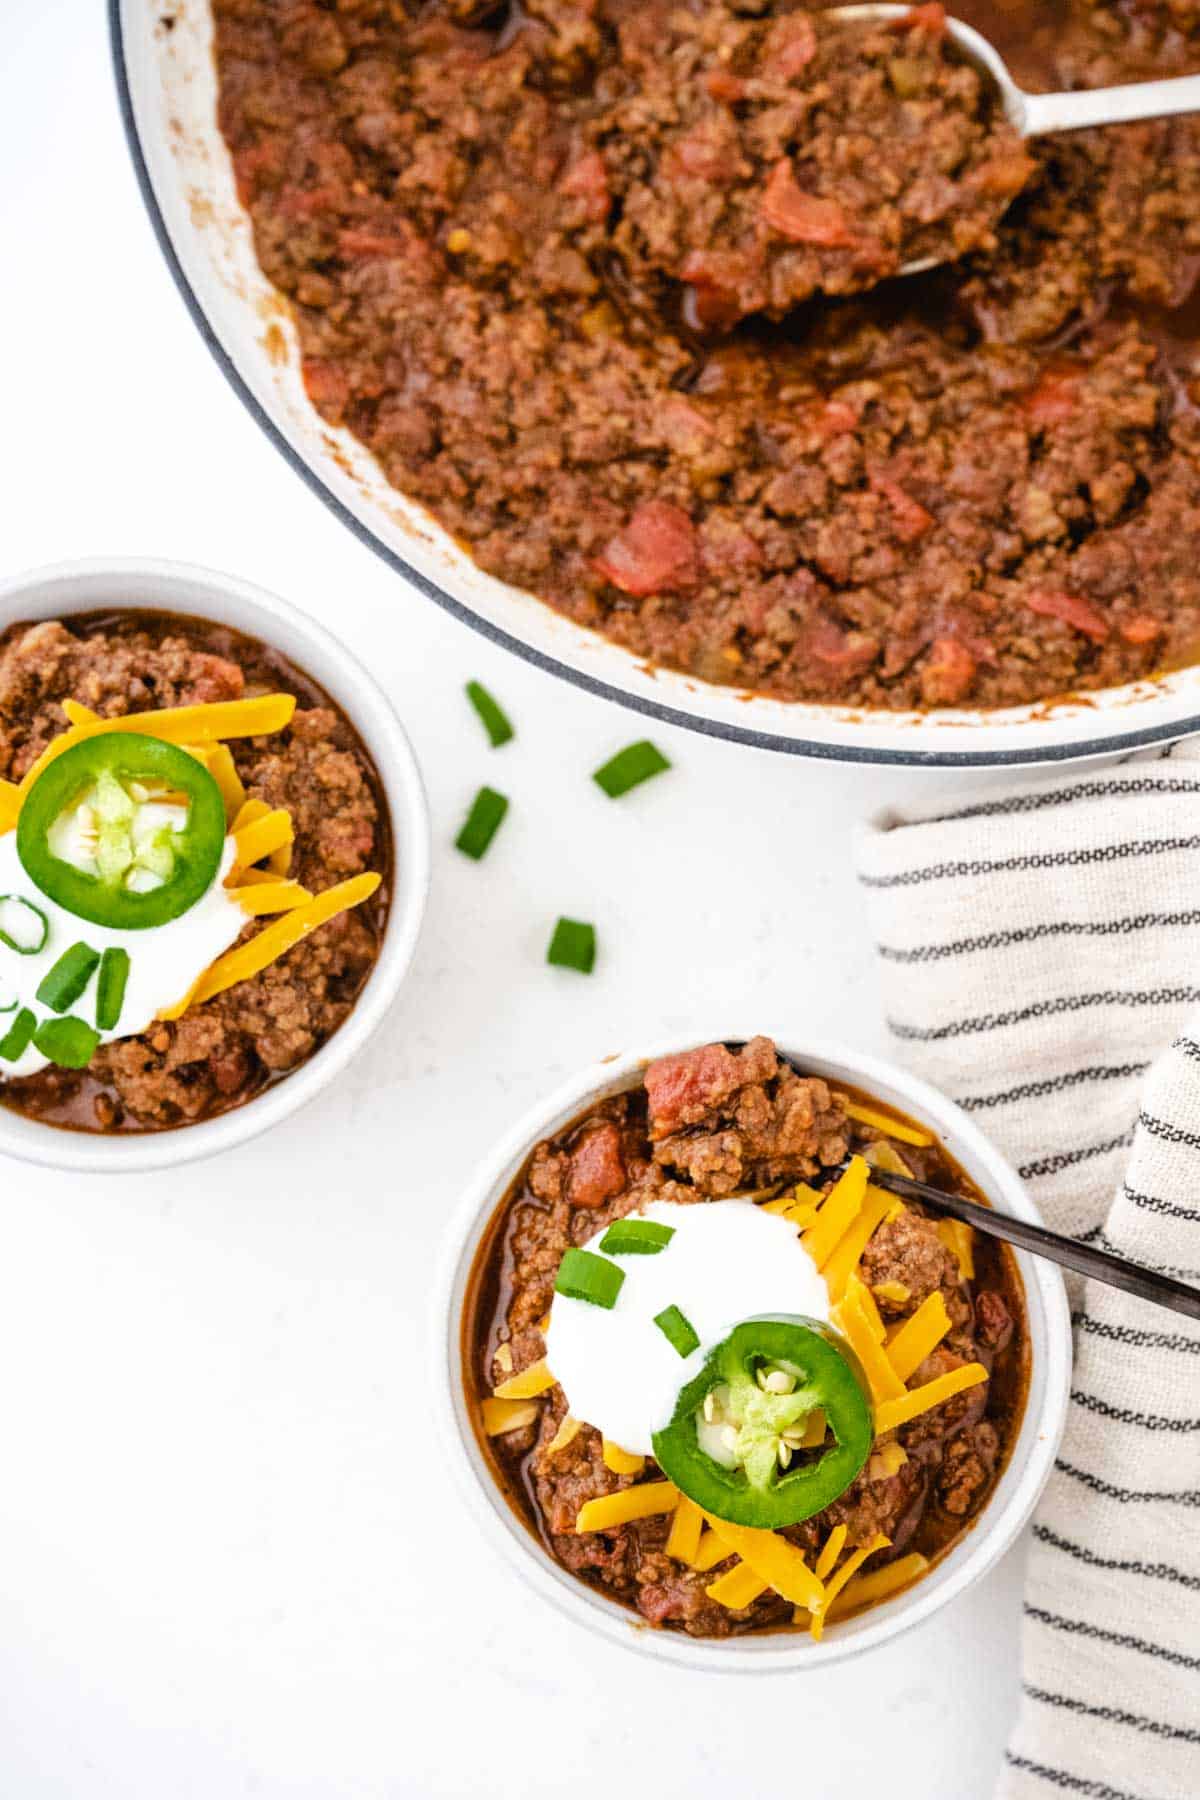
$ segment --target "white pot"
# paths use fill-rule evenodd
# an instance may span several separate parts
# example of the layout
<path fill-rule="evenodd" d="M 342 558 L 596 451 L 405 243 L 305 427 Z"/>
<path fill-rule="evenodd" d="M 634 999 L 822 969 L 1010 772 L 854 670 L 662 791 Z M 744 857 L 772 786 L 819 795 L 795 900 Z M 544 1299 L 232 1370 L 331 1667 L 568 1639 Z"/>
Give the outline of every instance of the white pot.
<path fill-rule="evenodd" d="M 425 511 L 389 485 L 372 457 L 349 433 L 324 423 L 308 401 L 301 381 L 296 338 L 286 304 L 257 267 L 248 218 L 236 198 L 231 164 L 216 124 L 210 11 L 206 0 L 175 6 L 169 31 L 145 0 L 109 0 L 117 84 L 135 168 L 158 238 L 184 299 L 224 374 L 293 468 L 341 519 L 405 579 L 461 619 L 541 667 L 649 716 L 757 747 L 846 761 L 978 766 L 1048 762 L 1104 755 L 1177 738 L 1200 728 L 1200 668 L 1075 699 L 986 713 L 961 709 L 931 715 L 779 702 L 659 669 L 565 618 L 532 596 L 482 573 Z M 408 602 L 398 582 L 395 605 Z"/>
<path fill-rule="evenodd" d="M 322 627 L 282 599 L 235 577 L 170 562 L 107 558 L 43 568 L 0 582 L 0 634 L 15 622 L 32 622 L 96 610 L 139 608 L 191 616 L 231 627 L 276 648 L 319 683 L 352 721 L 376 766 L 390 812 L 395 862 L 393 893 L 379 957 L 349 1017 L 327 1042 L 297 1069 L 244 1104 L 213 1119 L 144 1135 L 82 1133 L 54 1127 L 0 1107 L 0 1153 L 45 1166 L 77 1171 L 128 1172 L 180 1165 L 244 1143 L 307 1105 L 340 1073 L 376 1030 L 395 998 L 413 956 L 426 901 L 430 870 L 429 819 L 420 773 L 407 737 L 388 700 L 361 664 Z"/>
<path fill-rule="evenodd" d="M 764 1030 L 796 1066 L 836 1083 L 850 1083 L 927 1126 L 998 1209 L 1037 1223 L 1040 1217 L 1014 1171 L 957 1105 L 905 1071 L 837 1044 L 803 1041 L 758 1020 L 732 1031 L 725 1020 L 707 1037 L 658 1043 L 606 1060 L 581 1073 L 519 1121 L 473 1179 L 451 1232 L 434 1297 L 434 1387 L 440 1426 L 463 1496 L 477 1527 L 537 1594 L 580 1623 L 619 1645 L 689 1668 L 735 1672 L 793 1671 L 830 1664 L 887 1642 L 931 1616 L 981 1578 L 1008 1549 L 1029 1519 L 1051 1471 L 1067 1412 L 1071 1358 L 1070 1318 L 1062 1278 L 1053 1263 L 1016 1252 L 1025 1287 L 1032 1375 L 1023 1421 L 1002 1475 L 979 1518 L 947 1555 L 918 1584 L 856 1617 L 831 1623 L 819 1643 L 803 1633 L 769 1632 L 709 1641 L 654 1627 L 565 1570 L 552 1558 L 508 1504 L 485 1459 L 468 1415 L 463 1376 L 462 1316 L 472 1266 L 487 1225 L 535 1144 L 550 1137 L 599 1100 L 637 1085 L 649 1060 L 707 1041 L 737 1041 Z"/>

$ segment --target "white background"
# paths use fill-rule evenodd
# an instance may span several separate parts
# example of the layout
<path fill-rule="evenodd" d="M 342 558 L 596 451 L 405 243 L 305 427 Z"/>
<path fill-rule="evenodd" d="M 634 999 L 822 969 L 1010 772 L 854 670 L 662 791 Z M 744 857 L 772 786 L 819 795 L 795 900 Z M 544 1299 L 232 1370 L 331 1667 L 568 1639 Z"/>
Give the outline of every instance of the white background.
<path fill-rule="evenodd" d="M 879 1781 L 893 1800 L 985 1800 L 1016 1699 L 1020 1553 L 937 1621 L 867 1660 L 805 1677 L 739 1680 L 670 1671 L 596 1641 L 536 1602 L 479 1544 L 441 1465 L 428 1414 L 428 1291 L 442 1226 L 476 1160 L 517 1112 L 593 1056 L 722 1017 L 792 1016 L 795 1029 L 884 1049 L 868 940 L 850 868 L 853 821 L 922 779 L 806 764 L 655 729 L 674 772 L 614 806 L 587 780 L 591 769 L 645 726 L 493 649 L 406 587 L 333 519 L 291 473 L 224 383 L 180 303 L 144 215 L 120 130 L 99 0 L 7 0 L 0 80 L 0 507 L 3 572 L 71 556 L 147 553 L 238 570 L 317 614 L 364 656 L 393 696 L 423 764 L 434 814 L 435 862 L 430 910 L 413 974 L 386 1028 L 339 1086 L 300 1120 L 223 1160 L 142 1179 L 68 1178 L 0 1161 L 0 1787 L 7 1800 L 232 1800 L 236 1797 L 531 1796 L 724 1796 L 797 1783 L 815 1800 L 854 1800 Z M 449 848 L 474 789 L 485 780 L 512 796 L 511 817 L 483 866 Z M 601 957 L 590 981 L 544 967 L 544 942 L 559 911 L 597 921 Z M 460 695 L 468 677 L 488 682 L 517 721 L 518 741 L 492 753 Z"/>

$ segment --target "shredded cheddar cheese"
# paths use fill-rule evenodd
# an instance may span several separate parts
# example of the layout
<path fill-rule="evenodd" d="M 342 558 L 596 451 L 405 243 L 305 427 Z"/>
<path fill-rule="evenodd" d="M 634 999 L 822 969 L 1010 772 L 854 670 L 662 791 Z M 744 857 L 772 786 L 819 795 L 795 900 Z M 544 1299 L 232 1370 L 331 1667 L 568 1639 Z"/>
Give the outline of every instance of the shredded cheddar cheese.
<path fill-rule="evenodd" d="M 592 1531 L 608 1530 L 639 1519 L 673 1512 L 680 1498 L 678 1490 L 668 1480 L 637 1484 L 620 1492 L 590 1500 L 581 1508 L 576 1521 L 576 1533 L 583 1534 Z"/>
<path fill-rule="evenodd" d="M 511 1345 L 506 1342 L 500 1345 L 496 1351 L 493 1361 L 505 1374 L 512 1373 L 513 1359 Z"/>
<path fill-rule="evenodd" d="M 888 1358 L 901 1384 L 906 1383 L 924 1360 L 949 1332 L 951 1323 L 942 1293 L 938 1290 L 931 1294 L 900 1328 L 887 1346 Z"/>
<path fill-rule="evenodd" d="M 346 910 L 364 902 L 378 889 L 382 877 L 372 873 L 353 877 L 318 895 L 312 900 L 284 914 L 246 943 L 239 945 L 216 960 L 177 1006 L 163 1011 L 159 1016 L 165 1020 L 177 1019 L 192 1006 L 201 1004 L 230 987 L 259 973 L 319 926 Z"/>
<path fill-rule="evenodd" d="M 929 1560 L 920 1553 L 914 1552 L 868 1574 L 859 1576 L 846 1584 L 826 1609 L 826 1617 L 840 1617 L 874 1603 L 909 1585 L 929 1567 Z"/>
<path fill-rule="evenodd" d="M 72 698 L 66 698 L 61 702 L 62 708 L 70 726 L 80 726 L 95 723 L 100 719 L 100 715 L 91 708 Z"/>
<path fill-rule="evenodd" d="M 899 1399 L 905 1391 L 882 1345 L 878 1342 L 856 1297 L 862 1285 L 833 1308 L 832 1315 L 834 1322 L 849 1342 L 867 1378 L 876 1412 L 883 1402 Z"/>
<path fill-rule="evenodd" d="M 968 1363 L 939 1376 L 917 1388 L 908 1391 L 903 1398 L 885 1402 L 876 1409 L 875 1423 L 877 1434 L 881 1435 L 910 1421 L 914 1418 L 960 1393 L 988 1379 L 988 1370 L 980 1363 Z"/>
<path fill-rule="evenodd" d="M 883 1344 L 886 1336 L 886 1327 L 877 1307 L 873 1293 L 861 1280 L 857 1274 L 852 1274 L 849 1281 L 847 1292 L 863 1313 L 877 1343 Z"/>
<path fill-rule="evenodd" d="M 686 1496 L 681 1495 L 679 1503 L 674 1512 L 670 1531 L 665 1548 L 666 1554 L 693 1567 L 699 1550 L 704 1524 L 703 1515 L 699 1507 Z"/>
<path fill-rule="evenodd" d="M 563 1418 L 553 1439 L 546 1445 L 544 1455 L 552 1455 L 565 1448 L 573 1441 L 582 1428 L 582 1422 L 567 1414 Z"/>
<path fill-rule="evenodd" d="M 494 1389 L 495 1397 L 502 1399 L 531 1399 L 545 1392 L 555 1385 L 555 1379 L 544 1358 L 516 1374 L 511 1376 Z"/>
<path fill-rule="evenodd" d="M 491 1397 L 481 1401 L 481 1413 L 485 1434 L 489 1436 L 501 1435 L 518 1429 L 533 1422 L 538 1416 L 540 1409 L 535 1400 L 522 1401 Z"/>
<path fill-rule="evenodd" d="M 731 1553 L 737 1554 L 754 1572 L 765 1585 L 772 1588 L 793 1605 L 803 1606 L 811 1610 L 822 1602 L 824 1589 L 797 1549 L 777 1532 L 733 1525 L 704 1513 L 709 1524 Z"/>
<path fill-rule="evenodd" d="M 276 694 L 251 699 L 165 709 L 126 715 L 112 719 L 96 719 L 73 725 L 50 742 L 19 783 L 22 795 L 26 795 L 45 768 L 73 745 L 110 732 L 130 732 L 159 738 L 180 746 L 218 741 L 227 738 L 268 735 L 284 729 L 290 723 L 296 707 L 295 696 Z"/>
<path fill-rule="evenodd" d="M 879 1550 L 888 1547 L 891 1540 L 883 1534 L 878 1534 L 866 1545 L 861 1547 L 847 1557 L 825 1587 L 822 1605 L 812 1609 L 810 1632 L 815 1641 L 821 1640 L 828 1610 L 849 1580 L 867 1558 Z"/>
<path fill-rule="evenodd" d="M 904 1305 L 911 1297 L 911 1290 L 905 1283 L 895 1280 L 889 1280 L 875 1284 L 872 1291 L 877 1299 L 881 1299 L 897 1305 Z"/>
<path fill-rule="evenodd" d="M 267 879 L 255 882 L 247 882 L 247 876 L 254 871 L 243 872 L 241 879 L 248 884 L 230 890 L 231 896 L 243 909 L 250 918 L 288 911 L 314 898 L 311 891 L 298 882 L 278 879 L 271 873 L 263 871 Z"/>
<path fill-rule="evenodd" d="M 20 787 L 6 780 L 0 780 L 0 834 L 15 827 L 19 814 L 22 796 Z"/>
<path fill-rule="evenodd" d="M 229 746 L 224 743 L 209 744 L 190 744 L 183 746 L 187 752 L 203 764 L 216 781 L 225 805 L 227 821 L 232 822 L 246 802 L 245 788 L 239 776 Z"/>
<path fill-rule="evenodd" d="M 768 1585 L 744 1562 L 739 1562 L 705 1589 L 708 1597 L 732 1610 L 739 1610 L 745 1608 L 766 1591 Z"/>
<path fill-rule="evenodd" d="M 942 1242 L 957 1258 L 962 1279 L 967 1281 L 974 1280 L 975 1270 L 973 1250 L 974 1233 L 971 1226 L 962 1221 L 946 1218 L 938 1221 L 936 1229 Z"/>
<path fill-rule="evenodd" d="M 699 1542 L 691 1566 L 699 1572 L 706 1572 L 728 1558 L 731 1553 L 714 1529 L 705 1529 Z M 702 1521 L 705 1516 L 701 1513 Z"/>
<path fill-rule="evenodd" d="M 251 867 L 281 848 L 292 845 L 294 830 L 290 814 L 284 809 L 270 810 L 232 833 L 236 847 L 235 865 L 228 883 L 235 886 L 238 871 Z"/>
<path fill-rule="evenodd" d="M 845 1109 L 847 1116 L 854 1121 L 883 1132 L 888 1137 L 920 1147 L 928 1146 L 934 1142 L 933 1135 L 924 1130 L 901 1122 L 891 1116 L 853 1102 L 846 1102 Z"/>
<path fill-rule="evenodd" d="M 907 1453 L 898 1442 L 892 1441 L 883 1445 L 871 1455 L 868 1465 L 868 1479 L 873 1482 L 889 1479 L 897 1473 L 908 1461 Z"/>
<path fill-rule="evenodd" d="M 846 1290 L 847 1284 L 869 1242 L 890 1208 L 893 1196 L 868 1184 L 864 1202 L 858 1215 L 849 1226 L 827 1261 L 824 1272 L 831 1299 L 835 1301 L 840 1299 Z"/>
<path fill-rule="evenodd" d="M 606 1438 L 602 1438 L 602 1459 L 609 1470 L 618 1475 L 639 1475 L 645 1467 L 645 1458 L 639 1454 L 628 1453 Z"/>
<path fill-rule="evenodd" d="M 843 1523 L 833 1528 L 828 1535 L 822 1547 L 815 1566 L 816 1578 L 824 1583 L 832 1571 L 845 1544 L 847 1533 L 847 1526 Z"/>
<path fill-rule="evenodd" d="M 802 1243 L 819 1270 L 823 1269 L 844 1233 L 861 1209 L 866 1194 L 869 1172 L 868 1166 L 862 1158 L 856 1156 L 835 1184 L 821 1206 L 815 1222 L 802 1236 Z"/>

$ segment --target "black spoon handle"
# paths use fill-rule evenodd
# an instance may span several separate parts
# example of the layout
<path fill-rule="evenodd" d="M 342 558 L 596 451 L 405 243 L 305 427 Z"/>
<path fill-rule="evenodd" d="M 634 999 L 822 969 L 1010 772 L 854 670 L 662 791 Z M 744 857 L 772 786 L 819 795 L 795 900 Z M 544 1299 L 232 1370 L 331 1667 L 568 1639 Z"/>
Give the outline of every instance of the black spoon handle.
<path fill-rule="evenodd" d="M 1156 1273 L 1120 1257 L 954 1194 L 947 1193 L 911 1178 L 872 1168 L 871 1183 L 901 1197 L 918 1199 L 931 1209 L 965 1222 L 984 1233 L 1045 1257 L 1060 1265 L 1188 1317 L 1200 1321 L 1200 1290 L 1167 1276 Z"/>

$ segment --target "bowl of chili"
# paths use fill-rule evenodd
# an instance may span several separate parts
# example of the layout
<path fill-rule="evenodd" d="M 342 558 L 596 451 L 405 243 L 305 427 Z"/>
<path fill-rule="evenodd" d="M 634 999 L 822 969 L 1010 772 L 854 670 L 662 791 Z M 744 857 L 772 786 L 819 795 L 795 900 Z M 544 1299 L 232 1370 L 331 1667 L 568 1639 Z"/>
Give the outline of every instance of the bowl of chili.
<path fill-rule="evenodd" d="M 1039 167 L 1000 251 L 884 293 L 849 346 L 835 335 L 813 365 L 805 334 L 744 325 L 694 357 L 670 310 L 608 278 L 620 261 L 586 239 L 607 199 L 600 155 L 569 160 L 590 99 L 574 68 L 523 68 L 555 39 L 545 22 L 504 7 L 390 22 L 336 20 L 315 0 L 283 18 L 197 3 L 164 18 L 133 0 L 110 0 L 116 78 L 137 179 L 181 295 L 229 382 L 302 480 L 397 573 L 397 606 L 409 585 L 537 666 L 648 715 L 737 742 L 808 756 L 926 765 L 1017 765 L 1096 756 L 1177 738 L 1200 727 L 1195 430 L 1194 121 L 1122 127 L 1034 150 Z M 1033 0 L 1020 0 L 999 44 L 1031 89 L 1177 73 L 1197 65 L 1195 41 L 1165 28 L 1140 43 L 1117 0 L 1045 21 Z M 679 146 L 653 141 L 666 170 L 703 154 L 729 127 L 729 94 L 704 97 Z M 677 66 L 668 36 L 691 16 L 665 6 L 642 29 L 652 70 Z M 568 36 L 563 58 L 614 55 L 615 26 L 597 53 Z M 994 30 L 996 7 L 963 2 L 957 13 Z M 574 209 L 558 237 L 544 231 L 551 203 Z M 554 373 L 583 363 L 587 380 L 560 393 Z M 1151 217 L 1137 198 L 1168 184 Z M 633 65 L 600 73 L 622 91 Z M 525 254 L 542 291 L 524 293 Z M 804 37 L 779 55 L 804 64 Z"/>
<path fill-rule="evenodd" d="M 1051 1470 L 1068 1400 L 1071 1328 L 1061 1276 L 1051 1265 L 889 1213 L 886 1196 L 868 1186 L 869 1163 L 897 1155 L 1028 1220 L 1037 1214 L 1017 1175 L 957 1105 L 906 1072 L 845 1047 L 776 1033 L 772 1039 L 721 1034 L 636 1048 L 581 1072 L 516 1124 L 473 1179 L 456 1219 L 435 1291 L 432 1334 L 439 1426 L 465 1503 L 485 1539 L 545 1601 L 614 1643 L 696 1669 L 753 1672 L 810 1667 L 858 1654 L 932 1616 L 991 1570 L 1027 1522 Z M 737 1101 L 757 1118 L 790 1119 L 764 1186 L 763 1150 L 738 1150 Z M 817 1304 L 800 1264 L 807 1248 L 832 1304 Z M 724 1098 L 687 1108 L 713 1070 Z M 719 1273 L 716 1294 L 695 1278 L 698 1255 Z M 808 1159 L 809 1180 L 796 1189 L 794 1153 Z M 947 1293 L 954 1323 L 932 1321 Z"/>
<path fill-rule="evenodd" d="M 230 575 L 155 560 L 105 559 L 40 569 L 0 582 L 0 664 L 5 670 L 0 752 L 0 1153 L 58 1168 L 121 1172 L 175 1165 L 232 1147 L 297 1113 L 336 1077 L 376 1031 L 395 999 L 413 956 L 429 884 L 429 824 L 421 777 L 404 729 L 376 682 L 332 636 L 284 600 Z"/>

